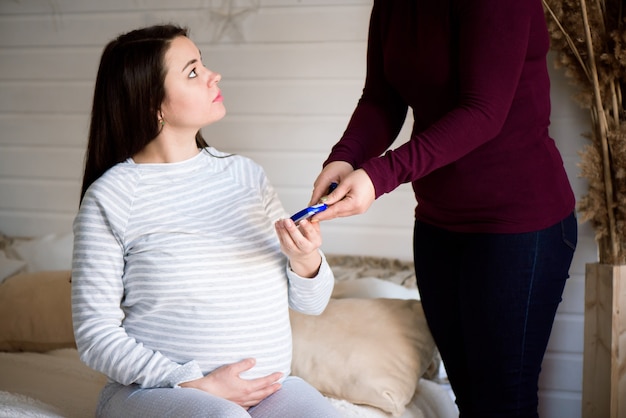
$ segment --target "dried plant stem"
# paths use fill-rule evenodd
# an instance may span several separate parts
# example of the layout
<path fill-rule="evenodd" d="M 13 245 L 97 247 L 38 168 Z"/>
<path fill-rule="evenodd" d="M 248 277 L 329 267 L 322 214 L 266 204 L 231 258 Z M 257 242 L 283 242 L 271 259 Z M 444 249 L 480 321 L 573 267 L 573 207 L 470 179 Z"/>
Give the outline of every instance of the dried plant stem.
<path fill-rule="evenodd" d="M 586 4 L 586 0 L 580 0 L 581 11 L 584 25 L 586 43 L 588 50 L 589 67 L 593 89 L 593 94 L 595 103 L 593 107 L 597 113 L 597 130 L 596 134 L 600 143 L 603 168 L 605 200 L 608 218 L 608 230 L 610 246 L 610 258 L 617 261 L 619 254 L 619 243 L 616 236 L 616 224 L 614 210 L 615 206 L 613 186 L 611 174 L 609 145 L 608 140 L 608 124 L 602 101 L 598 76 L 597 65 L 596 65 Z"/>
<path fill-rule="evenodd" d="M 546 0 L 542 0 L 545 9 L 547 10 L 565 38 L 568 45 L 579 63 L 580 66 L 589 80 L 591 80 L 591 76 L 587 67 L 585 63 L 577 49 L 575 44 L 557 17 L 554 12 L 548 4 Z"/>
<path fill-rule="evenodd" d="M 621 99 L 620 93 L 615 83 L 614 79 L 610 80 L 611 101 L 612 107 L 612 113 L 615 125 L 619 126 L 620 122 L 619 117 L 620 117 Z"/>
<path fill-rule="evenodd" d="M 606 16 L 606 4 L 605 0 L 595 0 L 596 6 L 601 12 L 602 17 Z M 598 23 L 600 26 L 600 30 L 599 28 L 600 33 L 606 34 L 606 27 L 604 19 L 600 19 L 599 18 Z M 583 13 L 584 18 L 585 22 L 589 22 L 588 21 L 586 10 L 586 5 L 583 6 L 585 10 Z M 581 2 L 581 6 L 583 3 L 585 2 Z"/>

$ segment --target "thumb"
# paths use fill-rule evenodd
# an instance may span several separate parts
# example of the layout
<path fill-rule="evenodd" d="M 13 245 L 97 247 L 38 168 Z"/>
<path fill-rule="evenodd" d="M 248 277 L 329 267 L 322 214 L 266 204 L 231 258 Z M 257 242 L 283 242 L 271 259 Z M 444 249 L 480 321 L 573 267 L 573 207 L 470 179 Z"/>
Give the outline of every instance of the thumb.
<path fill-rule="evenodd" d="M 328 205 L 331 205 L 343 199 L 347 194 L 350 189 L 348 185 L 342 184 L 333 183 L 332 187 L 328 194 L 320 198 L 320 202 L 324 203 Z"/>

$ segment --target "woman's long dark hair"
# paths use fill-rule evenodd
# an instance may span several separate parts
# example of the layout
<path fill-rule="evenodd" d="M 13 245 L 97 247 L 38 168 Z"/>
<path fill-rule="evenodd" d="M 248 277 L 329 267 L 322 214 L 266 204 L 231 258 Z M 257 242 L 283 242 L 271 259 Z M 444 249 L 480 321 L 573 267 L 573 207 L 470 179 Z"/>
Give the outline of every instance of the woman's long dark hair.
<path fill-rule="evenodd" d="M 158 25 L 131 31 L 112 40 L 103 50 L 97 75 L 94 92 L 88 143 L 85 159 L 85 165 L 80 199 L 81 203 L 88 187 L 111 167 L 138 153 L 159 134 L 161 127 L 158 120 L 158 112 L 165 97 L 164 81 L 165 73 L 164 57 L 173 39 L 180 36 L 187 36 L 188 29 L 173 25 Z M 199 131 L 196 136 L 196 143 L 200 149 L 208 146 Z"/>

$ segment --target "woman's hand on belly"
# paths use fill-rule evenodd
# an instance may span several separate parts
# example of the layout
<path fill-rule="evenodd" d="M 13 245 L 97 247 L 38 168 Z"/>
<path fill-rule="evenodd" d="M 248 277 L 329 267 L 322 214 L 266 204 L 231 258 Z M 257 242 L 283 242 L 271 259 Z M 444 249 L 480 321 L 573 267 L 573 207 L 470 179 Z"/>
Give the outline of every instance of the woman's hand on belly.
<path fill-rule="evenodd" d="M 216 369 L 202 378 L 187 382 L 182 383 L 178 386 L 185 388 L 195 388 L 233 402 L 247 409 L 256 405 L 268 396 L 280 389 L 281 385 L 278 381 L 283 377 L 283 373 L 277 372 L 271 374 L 267 376 L 248 380 L 240 378 L 240 374 L 252 368 L 256 363 L 255 359 L 248 358 L 235 363 L 225 365 Z"/>

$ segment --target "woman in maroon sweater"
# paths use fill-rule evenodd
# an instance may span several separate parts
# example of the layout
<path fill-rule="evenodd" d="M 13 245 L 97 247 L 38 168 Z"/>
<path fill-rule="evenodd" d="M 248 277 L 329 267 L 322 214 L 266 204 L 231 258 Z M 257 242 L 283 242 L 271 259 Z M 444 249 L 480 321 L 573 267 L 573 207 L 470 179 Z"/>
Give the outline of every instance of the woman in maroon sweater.
<path fill-rule="evenodd" d="M 555 314 L 568 274 L 577 238 L 577 224 L 574 213 L 575 201 L 559 152 L 548 132 L 550 112 L 550 87 L 546 61 L 549 37 L 540 0 L 509 1 L 497 0 L 374 0 L 368 40 L 367 74 L 363 93 L 341 140 L 334 146 L 316 182 L 311 202 L 318 202 L 332 181 L 340 183 L 336 190 L 324 199 L 330 208 L 312 218 L 319 221 L 366 212 L 375 199 L 410 181 L 418 204 L 415 209 L 414 256 L 418 284 L 429 325 L 440 350 L 462 417 L 537 417 L 537 381 Z M 409 141 L 391 150 L 410 106 L 415 121 Z"/>

